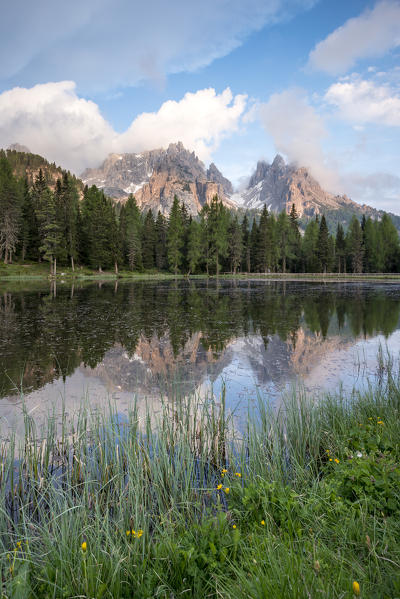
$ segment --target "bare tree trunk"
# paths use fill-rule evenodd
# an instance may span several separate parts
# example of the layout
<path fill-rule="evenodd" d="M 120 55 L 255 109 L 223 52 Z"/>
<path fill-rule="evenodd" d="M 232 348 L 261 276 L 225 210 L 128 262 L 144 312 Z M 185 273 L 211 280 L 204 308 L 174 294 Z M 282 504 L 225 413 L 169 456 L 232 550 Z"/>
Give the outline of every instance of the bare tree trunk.
<path fill-rule="evenodd" d="M 118 264 L 116 260 L 115 262 L 115 266 L 114 264 L 115 268 L 115 274 L 118 275 Z"/>
<path fill-rule="evenodd" d="M 56 257 L 54 257 L 53 274 L 53 276 L 56 276 L 57 272 L 57 261 Z"/>
<path fill-rule="evenodd" d="M 71 256 L 71 266 L 73 273 L 75 270 L 74 259 L 72 255 Z"/>

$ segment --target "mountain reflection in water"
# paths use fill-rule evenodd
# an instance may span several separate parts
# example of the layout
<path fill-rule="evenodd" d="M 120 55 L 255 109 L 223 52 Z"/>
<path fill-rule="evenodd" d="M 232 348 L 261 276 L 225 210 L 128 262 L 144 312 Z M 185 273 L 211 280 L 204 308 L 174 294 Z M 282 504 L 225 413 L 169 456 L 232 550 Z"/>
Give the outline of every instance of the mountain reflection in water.
<path fill-rule="evenodd" d="M 183 395 L 212 387 L 219 393 L 223 379 L 227 386 L 230 401 L 254 399 L 257 388 L 272 396 L 291 381 L 300 379 L 313 388 L 323 387 L 322 381 L 331 379 L 334 387 L 342 376 L 352 376 L 357 364 L 352 348 L 368 353 L 369 368 L 375 368 L 378 343 L 384 340 L 392 350 L 397 351 L 400 308 L 400 288 L 397 284 L 281 282 L 265 281 L 210 281 L 200 279 L 192 281 L 139 282 L 61 285 L 54 289 L 45 288 L 3 291 L 0 296 L 0 404 L 0 416 L 9 420 L 22 389 L 28 402 L 46 408 L 63 393 L 66 401 L 77 402 L 87 388 L 89 399 L 111 396 L 123 407 L 128 405 L 134 395 L 138 398 L 159 399 L 160 393 L 168 394 L 175 385 Z"/>

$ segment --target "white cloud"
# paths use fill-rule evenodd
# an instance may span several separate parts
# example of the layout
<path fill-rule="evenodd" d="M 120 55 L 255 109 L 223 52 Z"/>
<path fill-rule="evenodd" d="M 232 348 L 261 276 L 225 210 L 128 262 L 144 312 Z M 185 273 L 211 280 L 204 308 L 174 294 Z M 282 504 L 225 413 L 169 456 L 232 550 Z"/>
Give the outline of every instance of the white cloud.
<path fill-rule="evenodd" d="M 389 126 L 400 126 L 400 98 L 390 86 L 382 85 L 378 85 L 371 81 L 355 78 L 354 80 L 348 81 L 340 81 L 330 86 L 324 97 L 326 102 L 334 106 L 338 111 L 340 116 L 354 124 L 374 123 Z"/>
<path fill-rule="evenodd" d="M 218 94 L 212 88 L 186 94 L 180 101 L 167 101 L 154 113 L 144 113 L 135 118 L 127 131 L 121 134 L 115 132 L 109 123 L 104 119 L 95 103 L 77 96 L 74 82 L 64 81 L 37 85 L 32 88 L 15 88 L 0 94 L 0 147 L 5 147 L 15 142 L 21 143 L 50 160 L 77 173 L 81 172 L 85 167 L 96 166 L 111 152 L 135 152 L 167 146 L 170 142 L 182 141 L 187 148 L 196 152 L 202 160 L 207 160 L 223 138 L 237 130 L 246 105 L 246 97 L 242 95 L 233 96 L 229 88 Z"/>
<path fill-rule="evenodd" d="M 356 173 L 344 174 L 342 178 L 348 194 L 354 200 L 360 203 L 374 206 L 375 208 L 384 210 L 399 214 L 400 188 L 400 177 L 390 173 L 380 172 L 375 172 L 367 175 Z"/>
<path fill-rule="evenodd" d="M 286 19 L 296 12 L 310 7 L 318 0 L 246 0 L 204 0 L 200 2 L 189 2 L 185 0 L 148 0 L 144 2 L 128 0 L 39 0 L 30 3 L 25 0 L 15 0 L 8 4 L 0 19 L 0 55 L 8 59 L 0 61 L 0 79 L 30 85 L 40 81 L 67 79 L 76 81 L 80 90 L 101 90 L 126 85 L 134 85 L 146 78 L 161 81 L 170 73 L 193 70 L 208 64 L 239 46 L 248 35 L 266 25 Z"/>
<path fill-rule="evenodd" d="M 15 142 L 25 145 L 31 150 L 75 172 L 83 165 L 95 165 L 107 155 L 115 138 L 115 134 L 112 128 L 101 115 L 98 107 L 94 102 L 79 98 L 76 94 L 74 82 L 65 81 L 38 85 L 30 89 L 16 88 L 0 94 L 0 146 L 5 147 Z"/>
<path fill-rule="evenodd" d="M 158 147 L 165 147 L 171 142 L 181 141 L 185 147 L 195 150 L 196 154 L 203 160 L 208 160 L 211 154 L 218 146 L 222 138 L 238 129 L 239 119 L 246 107 L 246 95 L 237 95 L 234 99 L 230 88 L 225 89 L 221 94 L 217 94 L 214 89 L 210 88 L 193 93 L 187 93 L 179 102 L 173 101 L 166 101 L 156 113 L 142 113 L 133 122 L 127 131 L 118 139 L 118 145 L 122 151 L 137 151 L 148 150 Z"/>
<path fill-rule="evenodd" d="M 327 189 L 331 191 L 337 191 L 338 181 L 334 171 L 328 166 L 322 147 L 323 140 L 327 135 L 323 119 L 309 103 L 303 90 L 297 89 L 290 89 L 281 93 L 273 94 L 267 103 L 261 105 L 259 110 L 261 121 L 267 133 L 272 136 L 277 151 L 285 154 L 289 160 L 294 162 L 301 166 L 308 167 L 315 178 Z"/>
<path fill-rule="evenodd" d="M 396 0 L 386 0 L 376 4 L 372 10 L 367 10 L 357 17 L 348 20 L 345 24 L 334 31 L 325 39 L 316 45 L 309 57 L 309 65 L 314 69 L 326 72 L 332 75 L 343 73 L 347 71 L 355 64 L 357 60 L 381 56 L 391 49 L 400 45 L 400 2 Z"/>

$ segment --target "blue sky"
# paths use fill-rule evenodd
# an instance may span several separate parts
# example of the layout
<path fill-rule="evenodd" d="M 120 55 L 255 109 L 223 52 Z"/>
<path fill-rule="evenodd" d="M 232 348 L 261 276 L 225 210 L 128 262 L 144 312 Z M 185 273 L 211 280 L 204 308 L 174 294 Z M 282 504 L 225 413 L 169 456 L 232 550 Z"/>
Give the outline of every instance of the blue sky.
<path fill-rule="evenodd" d="M 271 161 L 278 151 L 288 160 L 307 167 L 326 189 L 399 214 L 400 208 L 400 0 L 363 1 L 323 0 L 206 0 L 201 4 L 180 0 L 149 0 L 145 5 L 134 0 L 39 1 L 16 0 L 6 8 L 0 26 L 0 52 L 8 58 L 0 63 L 0 147 L 18 142 L 79 174 L 86 166 L 97 166 L 109 152 L 144 151 L 180 140 L 208 164 L 212 160 L 236 185 L 242 184 L 261 158 Z"/>

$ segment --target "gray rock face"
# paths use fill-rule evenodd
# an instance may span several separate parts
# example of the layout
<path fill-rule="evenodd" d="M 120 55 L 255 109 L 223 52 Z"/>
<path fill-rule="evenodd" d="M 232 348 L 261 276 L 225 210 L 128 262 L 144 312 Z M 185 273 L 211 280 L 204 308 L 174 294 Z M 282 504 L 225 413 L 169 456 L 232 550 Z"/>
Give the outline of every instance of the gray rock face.
<path fill-rule="evenodd" d="M 185 203 L 190 213 L 196 214 L 206 202 L 210 201 L 211 197 L 216 194 L 225 202 L 229 203 L 228 197 L 232 192 L 232 185 L 213 164 L 206 172 L 204 165 L 193 152 L 186 150 L 181 142 L 170 144 L 166 150 L 161 149 L 135 154 L 131 153 L 123 154 L 110 154 L 98 169 L 87 169 L 81 176 L 84 183 L 89 186 L 94 185 L 104 190 L 106 194 L 115 199 L 123 201 L 131 194 L 135 196 L 140 206 L 146 209 L 150 208 L 155 211 L 160 210 L 163 214 L 168 214 L 175 194 Z"/>
<path fill-rule="evenodd" d="M 213 182 L 221 184 L 224 191 L 226 195 L 231 195 L 233 192 L 233 187 L 231 182 L 226 178 L 222 174 L 218 169 L 214 163 L 211 163 L 208 169 L 206 174 L 207 176 L 207 180 Z"/>
<path fill-rule="evenodd" d="M 290 179 L 296 169 L 291 165 L 286 165 L 282 157 L 277 155 L 271 165 L 264 161 L 259 161 L 255 171 L 250 178 L 247 188 L 239 194 L 235 194 L 230 198 L 247 209 L 261 209 L 265 204 L 270 211 L 280 212 L 285 208 L 288 195 L 288 190 L 290 183 Z"/>

